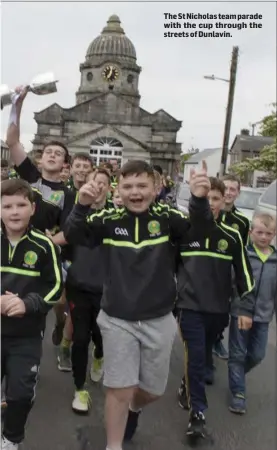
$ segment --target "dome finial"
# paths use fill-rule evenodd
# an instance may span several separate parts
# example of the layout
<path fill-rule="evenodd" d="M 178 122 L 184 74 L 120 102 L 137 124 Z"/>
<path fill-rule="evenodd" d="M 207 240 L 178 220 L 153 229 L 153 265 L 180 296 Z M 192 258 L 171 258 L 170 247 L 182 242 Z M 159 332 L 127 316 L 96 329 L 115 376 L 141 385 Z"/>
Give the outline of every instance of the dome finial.
<path fill-rule="evenodd" d="M 102 34 L 110 33 L 125 34 L 125 33 L 122 27 L 121 28 L 121 23 L 120 18 L 116 15 L 111 15 L 108 20 L 107 23 L 107 24 L 102 31 Z"/>

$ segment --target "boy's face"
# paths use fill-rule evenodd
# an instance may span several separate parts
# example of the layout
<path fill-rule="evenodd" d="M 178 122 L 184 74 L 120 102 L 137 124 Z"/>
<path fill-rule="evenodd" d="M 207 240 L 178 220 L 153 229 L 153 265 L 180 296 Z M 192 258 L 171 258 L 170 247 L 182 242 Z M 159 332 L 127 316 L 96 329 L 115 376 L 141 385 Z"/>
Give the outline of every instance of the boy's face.
<path fill-rule="evenodd" d="M 250 234 L 252 242 L 260 249 L 267 249 L 274 238 L 276 231 L 274 224 L 268 227 L 258 218 L 253 220 L 252 227 Z"/>
<path fill-rule="evenodd" d="M 85 183 L 87 175 L 92 171 L 92 165 L 90 161 L 89 160 L 76 158 L 73 162 L 71 169 L 71 173 L 74 182 L 83 183 Z"/>
<path fill-rule="evenodd" d="M 1 181 L 7 180 L 9 176 L 9 168 L 7 167 L 1 166 Z"/>
<path fill-rule="evenodd" d="M 65 182 L 69 179 L 70 175 L 70 168 L 65 166 L 62 170 L 61 173 L 60 177 L 63 182 Z"/>
<path fill-rule="evenodd" d="M 134 174 L 124 177 L 120 176 L 118 188 L 119 194 L 122 200 L 125 207 L 131 211 L 135 213 L 141 213 L 147 210 L 153 201 L 153 199 L 156 195 L 154 178 L 150 176 L 146 173 L 143 173 L 139 175 Z"/>
<path fill-rule="evenodd" d="M 213 189 L 215 190 L 210 190 L 208 194 L 208 199 L 213 215 L 215 219 L 217 218 L 220 212 L 224 207 L 225 202 L 225 198 L 219 190 Z"/>
<path fill-rule="evenodd" d="M 238 181 L 224 180 L 225 190 L 225 204 L 229 206 L 233 205 L 235 201 L 238 197 L 240 193 Z"/>
<path fill-rule="evenodd" d="M 31 218 L 35 211 L 35 204 L 31 203 L 29 199 L 21 195 L 15 195 L 9 196 L 3 195 L 1 201 L 1 210 L 2 220 L 6 228 L 7 232 L 18 233 L 23 232 L 27 227 Z"/>
<path fill-rule="evenodd" d="M 45 146 L 41 159 L 41 168 L 46 171 L 53 174 L 58 173 L 60 173 L 62 169 L 65 162 L 65 159 L 66 153 L 64 149 L 58 145 L 50 145 L 46 147 Z"/>
<path fill-rule="evenodd" d="M 123 202 L 119 194 L 118 190 L 115 190 L 113 196 L 113 200 L 114 204 L 118 207 L 122 207 L 123 206 Z"/>

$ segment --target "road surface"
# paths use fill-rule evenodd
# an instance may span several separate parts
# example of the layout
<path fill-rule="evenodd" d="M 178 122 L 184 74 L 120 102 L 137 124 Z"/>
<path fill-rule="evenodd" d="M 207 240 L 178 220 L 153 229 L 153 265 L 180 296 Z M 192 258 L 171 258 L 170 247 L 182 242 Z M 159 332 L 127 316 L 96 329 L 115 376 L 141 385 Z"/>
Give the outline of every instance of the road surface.
<path fill-rule="evenodd" d="M 48 321 L 47 331 L 44 344 L 44 353 L 41 370 L 41 376 L 37 391 L 36 403 L 29 418 L 25 442 L 22 446 L 22 450 L 105 450 L 105 437 L 103 425 L 103 406 L 104 392 L 102 386 L 89 384 L 92 400 L 92 408 L 89 416 L 83 417 L 74 414 L 71 409 L 73 390 L 72 374 L 68 373 L 60 373 L 56 367 L 55 355 L 50 336 L 53 322 L 52 314 Z M 274 322 L 271 327 L 267 356 L 263 364 L 250 374 L 248 378 L 248 413 L 242 417 L 232 415 L 227 409 L 227 372 L 226 362 L 216 359 L 216 385 L 207 388 L 210 407 L 207 413 L 207 423 L 212 432 L 213 444 L 205 442 L 199 447 L 206 450 L 210 448 L 216 450 L 272 450 L 276 448 L 276 327 Z M 183 364 L 182 345 L 177 338 L 172 355 L 170 379 L 166 393 L 160 401 L 146 409 L 141 418 L 140 426 L 133 443 L 125 446 L 123 450 L 182 450 L 190 448 L 184 438 L 188 414 L 179 408 L 176 401 L 176 390 L 179 385 Z"/>

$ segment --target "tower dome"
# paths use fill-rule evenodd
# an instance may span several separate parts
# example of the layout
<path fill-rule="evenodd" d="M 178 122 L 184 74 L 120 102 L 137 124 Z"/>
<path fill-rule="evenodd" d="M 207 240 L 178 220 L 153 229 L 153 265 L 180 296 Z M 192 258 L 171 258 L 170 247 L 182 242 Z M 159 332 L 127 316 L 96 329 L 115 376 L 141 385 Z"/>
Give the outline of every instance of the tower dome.
<path fill-rule="evenodd" d="M 86 61 L 94 60 L 96 58 L 102 57 L 100 58 L 106 57 L 112 59 L 118 58 L 122 59 L 127 60 L 134 63 L 136 60 L 136 51 L 134 45 L 126 35 L 121 25 L 121 21 L 117 15 L 112 15 L 108 20 L 106 25 L 103 29 L 101 34 L 92 41 L 88 48 L 86 55 Z"/>

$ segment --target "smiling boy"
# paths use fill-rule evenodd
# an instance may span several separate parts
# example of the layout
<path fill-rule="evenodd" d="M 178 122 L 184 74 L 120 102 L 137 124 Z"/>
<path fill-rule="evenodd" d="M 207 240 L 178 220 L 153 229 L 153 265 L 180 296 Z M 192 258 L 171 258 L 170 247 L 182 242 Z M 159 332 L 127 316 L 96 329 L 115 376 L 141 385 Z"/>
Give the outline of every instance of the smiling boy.
<path fill-rule="evenodd" d="M 1 363 L 2 377 L 6 376 L 6 398 L 7 406 L 3 423 L 2 449 L 9 450 L 17 450 L 19 443 L 23 440 L 26 422 L 34 400 L 34 391 L 36 386 L 42 350 L 42 341 L 44 333 L 46 316 L 48 312 L 61 295 L 62 282 L 61 267 L 57 247 L 44 234 L 30 226 L 30 222 L 35 210 L 34 198 L 32 190 L 28 183 L 19 179 L 3 181 L 1 187 L 1 209 L 2 225 L 1 248 Z"/>
<path fill-rule="evenodd" d="M 95 202 L 99 194 L 97 186 L 94 181 L 90 181 L 79 190 L 79 203 L 74 208 L 65 226 L 65 236 L 69 241 L 82 240 L 83 235 L 91 246 L 103 244 L 105 269 L 102 303 L 98 321 L 102 333 L 104 350 L 104 384 L 107 388 L 106 407 L 107 450 L 121 450 L 123 439 L 131 440 L 136 430 L 141 409 L 148 404 L 154 401 L 163 394 L 167 383 L 171 350 L 176 332 L 176 323 L 171 312 L 176 294 L 174 254 L 171 241 L 186 235 L 196 239 L 204 234 L 207 228 L 213 225 L 212 215 L 206 198 L 210 184 L 206 172 L 206 165 L 199 174 L 192 171 L 190 184 L 192 195 L 190 206 L 191 222 L 183 217 L 181 213 L 168 207 L 154 204 L 156 189 L 153 169 L 145 161 L 130 161 L 121 168 L 118 189 L 124 205 L 121 210 L 103 210 L 99 212 L 89 213 L 89 205 Z"/>

